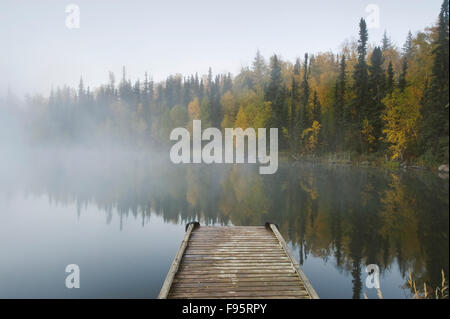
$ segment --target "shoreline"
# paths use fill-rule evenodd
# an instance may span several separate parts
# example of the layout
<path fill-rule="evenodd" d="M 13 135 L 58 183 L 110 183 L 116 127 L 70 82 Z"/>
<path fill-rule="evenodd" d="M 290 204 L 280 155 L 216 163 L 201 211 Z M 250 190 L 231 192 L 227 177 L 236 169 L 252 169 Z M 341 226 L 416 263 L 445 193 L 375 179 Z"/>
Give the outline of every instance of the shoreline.
<path fill-rule="evenodd" d="M 446 175 L 448 179 L 449 171 L 448 164 L 435 165 L 431 165 L 403 162 L 392 160 L 385 160 L 387 158 L 370 156 L 370 160 L 365 156 L 361 155 L 358 157 L 352 157 L 348 156 L 345 158 L 340 157 L 335 154 L 320 155 L 316 156 L 308 155 L 302 155 L 298 156 L 284 152 L 279 152 L 280 162 L 303 162 L 316 163 L 340 166 L 348 166 L 366 168 L 374 168 L 391 169 L 395 170 L 400 169 L 405 170 L 428 171 Z"/>

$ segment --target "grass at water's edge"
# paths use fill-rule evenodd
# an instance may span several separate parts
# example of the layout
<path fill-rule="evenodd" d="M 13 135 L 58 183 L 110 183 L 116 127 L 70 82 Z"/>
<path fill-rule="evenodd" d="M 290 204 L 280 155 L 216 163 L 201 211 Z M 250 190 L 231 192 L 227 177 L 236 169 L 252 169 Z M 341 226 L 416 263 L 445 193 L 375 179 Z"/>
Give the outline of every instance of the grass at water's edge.
<path fill-rule="evenodd" d="M 448 281 L 446 280 L 444 270 L 441 270 L 441 279 L 442 277 L 441 285 L 437 287 L 431 287 L 424 283 L 423 288 L 417 287 L 416 283 L 412 275 L 411 270 L 409 270 L 409 273 L 407 285 L 412 295 L 412 299 L 449 299 L 449 290 Z"/>

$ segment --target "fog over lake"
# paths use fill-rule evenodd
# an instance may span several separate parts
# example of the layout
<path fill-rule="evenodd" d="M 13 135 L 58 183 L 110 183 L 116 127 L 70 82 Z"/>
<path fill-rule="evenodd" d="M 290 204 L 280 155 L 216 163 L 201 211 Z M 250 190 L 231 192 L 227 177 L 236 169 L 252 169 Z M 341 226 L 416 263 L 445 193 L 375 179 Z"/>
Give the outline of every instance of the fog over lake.
<path fill-rule="evenodd" d="M 418 282 L 440 283 L 442 268 L 448 277 L 449 262 L 448 179 L 442 179 L 435 173 L 424 171 L 408 171 L 292 163 L 282 163 L 275 175 L 259 175 L 257 165 L 243 164 L 214 165 L 194 164 L 173 165 L 166 152 L 156 153 L 141 151 L 78 149 L 20 149 L 3 158 L 0 173 L 0 297 L 42 298 L 49 297 L 121 297 L 152 298 L 156 297 L 183 237 L 185 223 L 196 219 L 203 225 L 263 225 L 267 220 L 276 223 L 321 298 L 341 298 L 362 297 L 364 290 L 370 298 L 377 298 L 374 289 L 365 289 L 365 265 L 378 264 L 381 271 L 380 284 L 384 298 L 403 298 L 411 292 L 405 287 L 409 269 Z M 66 289 L 65 284 L 65 266 L 77 263 L 80 267 L 80 289 Z"/>

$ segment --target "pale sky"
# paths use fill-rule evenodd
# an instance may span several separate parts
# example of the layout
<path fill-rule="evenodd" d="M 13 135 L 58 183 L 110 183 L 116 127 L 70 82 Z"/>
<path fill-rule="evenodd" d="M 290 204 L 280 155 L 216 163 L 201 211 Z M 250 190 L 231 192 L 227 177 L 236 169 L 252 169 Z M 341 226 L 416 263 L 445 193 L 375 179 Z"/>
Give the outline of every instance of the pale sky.
<path fill-rule="evenodd" d="M 250 65 L 258 48 L 266 58 L 275 53 L 290 60 L 303 56 L 305 52 L 313 53 L 331 50 L 336 53 L 344 40 L 358 37 L 358 19 L 368 17 L 367 6 L 374 3 L 379 9 L 379 27 L 369 28 L 369 42 L 378 44 L 385 29 L 398 46 L 402 45 L 409 30 L 418 31 L 436 22 L 442 0 L 306 0 L 166 0 L 162 1 L 144 0 L 38 0 L 0 0 L 0 96 L 4 95 L 9 86 L 16 95 L 39 93 L 47 95 L 51 87 L 66 85 L 76 86 L 82 74 L 86 85 L 96 87 L 108 81 L 108 71 L 113 71 L 120 79 L 122 66 L 126 66 L 128 75 L 133 81 L 137 78 L 143 79 L 145 70 L 158 82 L 171 74 L 179 73 L 186 75 L 194 73 L 205 74 L 211 65 L 214 73 L 225 72 L 237 73 L 242 66 Z M 66 27 L 66 6 L 72 3 L 78 5 L 80 12 L 80 29 L 70 29 Z"/>

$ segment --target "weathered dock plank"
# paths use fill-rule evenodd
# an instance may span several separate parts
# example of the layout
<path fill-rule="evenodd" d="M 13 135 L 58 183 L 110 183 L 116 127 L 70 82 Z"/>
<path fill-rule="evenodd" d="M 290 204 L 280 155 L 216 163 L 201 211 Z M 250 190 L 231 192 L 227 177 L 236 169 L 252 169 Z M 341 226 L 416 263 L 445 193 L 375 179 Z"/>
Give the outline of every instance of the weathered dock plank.
<path fill-rule="evenodd" d="M 197 227 L 193 224 L 188 224 L 185 237 L 169 271 L 158 298 L 252 298 L 314 299 L 318 297 L 308 279 L 302 271 L 275 225 L 269 223 L 267 228 L 263 226 L 209 227 Z"/>

